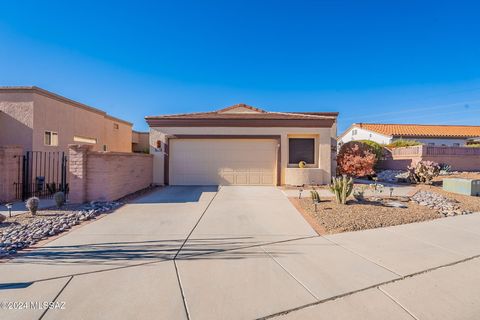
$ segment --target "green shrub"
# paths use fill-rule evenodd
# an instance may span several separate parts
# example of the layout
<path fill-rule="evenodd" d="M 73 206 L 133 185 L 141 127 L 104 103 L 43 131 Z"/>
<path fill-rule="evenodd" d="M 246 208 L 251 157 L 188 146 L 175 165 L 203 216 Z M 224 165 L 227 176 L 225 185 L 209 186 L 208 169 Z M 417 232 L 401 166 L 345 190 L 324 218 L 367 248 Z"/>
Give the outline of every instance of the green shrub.
<path fill-rule="evenodd" d="M 374 141 L 368 140 L 361 140 L 358 142 L 360 142 L 368 146 L 373 153 L 375 154 L 376 158 L 377 161 L 383 158 L 383 155 L 384 147 L 380 144 Z"/>
<path fill-rule="evenodd" d="M 422 143 L 418 141 L 414 140 L 398 139 L 400 140 L 396 140 L 387 145 L 388 148 L 393 148 L 406 147 L 422 145 Z"/>
<path fill-rule="evenodd" d="M 471 143 L 473 144 L 469 144 L 465 145 L 468 147 L 475 148 L 480 148 L 480 143 Z"/>
<path fill-rule="evenodd" d="M 29 210 L 32 215 L 35 215 L 38 209 L 40 203 L 40 199 L 36 197 L 32 197 L 28 199 L 25 204 L 27 209 Z"/>

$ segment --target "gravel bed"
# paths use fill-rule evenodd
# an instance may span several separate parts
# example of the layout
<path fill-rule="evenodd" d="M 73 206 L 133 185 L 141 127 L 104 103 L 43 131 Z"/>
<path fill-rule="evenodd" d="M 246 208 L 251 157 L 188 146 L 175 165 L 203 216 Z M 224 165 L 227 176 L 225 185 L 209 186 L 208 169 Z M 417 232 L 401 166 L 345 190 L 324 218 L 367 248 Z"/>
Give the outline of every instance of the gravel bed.
<path fill-rule="evenodd" d="M 438 193 L 426 190 L 420 190 L 410 199 L 422 206 L 425 206 L 435 210 L 436 211 L 445 216 L 451 216 L 469 214 L 473 212 L 471 210 L 463 209 L 459 202 L 457 200 L 448 198 Z"/>
<path fill-rule="evenodd" d="M 424 191 L 433 192 L 443 196 L 457 203 L 461 210 L 475 212 L 480 212 L 480 197 L 463 195 L 450 192 L 443 190 L 440 186 L 418 185 L 417 188 Z"/>
<path fill-rule="evenodd" d="M 397 182 L 406 182 L 408 175 L 409 175 L 407 171 L 397 170 L 384 170 L 377 173 L 377 177 L 379 181 L 394 183 Z"/>
<path fill-rule="evenodd" d="M 359 202 L 353 199 L 349 200 L 347 205 L 337 205 L 333 199 L 324 199 L 317 205 L 318 211 L 315 213 L 315 207 L 310 198 L 295 199 L 291 197 L 291 201 L 296 202 L 296 207 L 300 209 L 305 216 L 307 214 L 322 226 L 326 233 L 336 233 L 369 229 L 390 226 L 435 219 L 444 217 L 434 210 L 424 206 L 421 206 L 407 198 L 379 198 Z M 387 204 L 400 204 L 406 208 L 389 207 Z"/>
<path fill-rule="evenodd" d="M 103 213 L 108 213 L 122 204 L 119 202 L 105 202 L 96 201 L 77 207 L 68 207 L 63 210 L 42 210 L 33 216 L 27 213 L 8 218 L 0 225 L 0 258 L 6 257 L 28 247 L 33 245 L 39 241 L 66 231 L 84 221 L 93 219 Z"/>

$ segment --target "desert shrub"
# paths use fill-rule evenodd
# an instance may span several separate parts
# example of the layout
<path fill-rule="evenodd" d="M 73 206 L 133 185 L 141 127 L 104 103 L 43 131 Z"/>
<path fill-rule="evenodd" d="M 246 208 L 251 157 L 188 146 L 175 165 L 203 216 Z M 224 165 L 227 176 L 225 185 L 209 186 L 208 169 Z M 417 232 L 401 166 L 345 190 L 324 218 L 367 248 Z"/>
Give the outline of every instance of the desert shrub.
<path fill-rule="evenodd" d="M 30 212 L 33 215 L 35 215 L 38 209 L 40 203 L 40 199 L 36 197 L 32 197 L 28 199 L 27 198 L 26 204 L 25 202 L 26 207 Z"/>
<path fill-rule="evenodd" d="M 346 204 L 346 201 L 348 197 L 352 193 L 353 189 L 353 178 L 349 177 L 348 178 L 346 174 L 341 177 L 333 177 L 332 179 L 332 183 L 333 184 L 329 185 L 329 190 L 333 193 L 334 193 L 336 201 L 339 204 Z"/>
<path fill-rule="evenodd" d="M 422 143 L 418 141 L 415 140 L 399 139 L 400 140 L 396 140 L 387 145 L 388 148 L 394 148 L 405 147 L 422 145 Z"/>
<path fill-rule="evenodd" d="M 358 201 L 361 202 L 365 200 L 365 196 L 364 195 L 366 188 L 366 186 L 362 186 L 354 188 L 353 193 L 354 198 Z"/>
<path fill-rule="evenodd" d="M 371 175 L 375 173 L 374 168 L 375 163 L 376 165 L 376 158 L 375 154 L 371 151 L 370 147 L 363 143 L 357 141 L 353 141 L 344 144 L 341 148 L 337 157 L 337 170 L 339 174 L 360 177 Z"/>
<path fill-rule="evenodd" d="M 374 141 L 368 140 L 362 140 L 358 141 L 368 146 L 373 153 L 375 154 L 376 158 L 377 161 L 383 158 L 384 147 L 380 144 Z"/>
<path fill-rule="evenodd" d="M 57 208 L 61 208 L 64 205 L 65 201 L 65 194 L 61 191 L 54 194 L 54 198 Z"/>
<path fill-rule="evenodd" d="M 440 171 L 440 166 L 438 163 L 431 161 L 420 161 L 414 165 L 408 167 L 409 175 L 409 180 L 413 183 L 418 183 L 431 184 L 433 178 L 439 175 Z"/>

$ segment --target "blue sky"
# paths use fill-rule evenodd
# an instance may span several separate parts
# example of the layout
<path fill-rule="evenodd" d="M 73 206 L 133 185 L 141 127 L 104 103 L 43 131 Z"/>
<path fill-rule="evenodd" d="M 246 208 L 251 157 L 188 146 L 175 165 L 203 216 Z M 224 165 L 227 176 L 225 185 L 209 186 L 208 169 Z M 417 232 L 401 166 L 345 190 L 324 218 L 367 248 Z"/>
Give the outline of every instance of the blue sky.
<path fill-rule="evenodd" d="M 340 111 L 339 133 L 354 122 L 436 123 L 449 124 L 480 124 L 480 3 L 465 1 L 268 1 L 146 1 L 1 1 L 0 9 L 0 85 L 35 85 L 104 110 L 113 115 L 132 121 L 136 130 L 146 130 L 144 115 L 206 111 L 217 109 L 237 103 L 245 103 L 272 111 Z"/>

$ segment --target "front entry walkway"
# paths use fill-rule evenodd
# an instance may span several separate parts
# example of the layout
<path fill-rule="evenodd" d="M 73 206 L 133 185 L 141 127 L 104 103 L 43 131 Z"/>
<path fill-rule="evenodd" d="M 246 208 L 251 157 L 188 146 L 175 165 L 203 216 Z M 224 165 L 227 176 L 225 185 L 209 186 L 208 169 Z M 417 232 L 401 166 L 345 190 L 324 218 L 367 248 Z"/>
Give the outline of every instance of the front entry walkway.
<path fill-rule="evenodd" d="M 314 232 L 281 191 L 274 187 L 236 187 L 170 187 L 161 189 L 119 209 L 114 213 L 69 233 L 36 250 L 23 252 L 14 259 L 0 264 L 0 319 L 254 319 L 264 317 L 294 319 L 474 319 L 480 312 L 480 230 L 480 214 L 441 219 L 435 221 L 320 237 Z M 24 308 L 20 310 L 8 310 L 4 302 L 45 302 L 55 301 L 51 308 Z"/>

